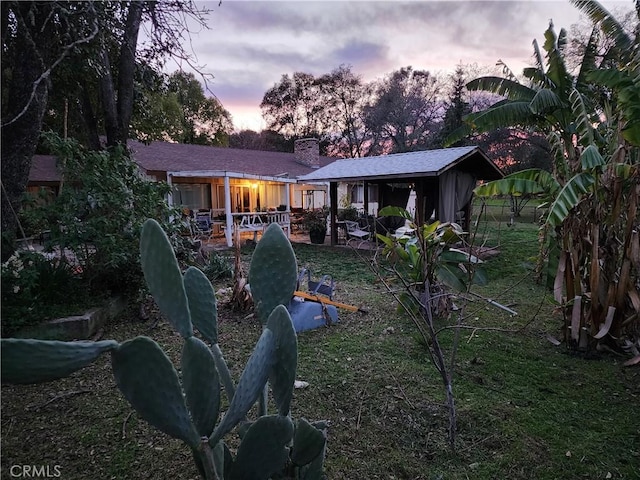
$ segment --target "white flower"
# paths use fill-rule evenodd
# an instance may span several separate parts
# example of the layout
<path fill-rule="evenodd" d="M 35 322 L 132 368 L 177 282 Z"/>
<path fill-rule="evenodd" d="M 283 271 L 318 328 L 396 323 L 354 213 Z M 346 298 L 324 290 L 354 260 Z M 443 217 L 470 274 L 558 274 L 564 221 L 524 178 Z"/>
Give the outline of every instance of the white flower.
<path fill-rule="evenodd" d="M 13 293 L 16 294 L 20 291 L 20 287 L 17 285 L 16 284 L 13 288 Z"/>

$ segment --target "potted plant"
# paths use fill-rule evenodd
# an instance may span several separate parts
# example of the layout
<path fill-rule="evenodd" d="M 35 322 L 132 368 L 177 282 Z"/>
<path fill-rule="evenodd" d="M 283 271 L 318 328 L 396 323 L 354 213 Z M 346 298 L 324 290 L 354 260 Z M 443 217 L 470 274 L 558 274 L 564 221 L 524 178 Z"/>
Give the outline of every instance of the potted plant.
<path fill-rule="evenodd" d="M 304 212 L 302 222 L 303 226 L 309 233 L 311 243 L 318 244 L 324 243 L 325 238 L 327 231 L 327 223 L 328 209 L 324 206 L 322 209 L 308 210 Z"/>

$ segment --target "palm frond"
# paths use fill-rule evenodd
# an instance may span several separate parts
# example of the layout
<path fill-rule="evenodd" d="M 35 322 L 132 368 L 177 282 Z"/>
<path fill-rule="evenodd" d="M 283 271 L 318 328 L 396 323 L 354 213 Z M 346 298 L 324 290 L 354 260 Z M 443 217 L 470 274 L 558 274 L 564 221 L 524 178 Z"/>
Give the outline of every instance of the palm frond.
<path fill-rule="evenodd" d="M 588 79 L 613 90 L 623 117 L 626 121 L 621 133 L 626 140 L 633 145 L 640 146 L 640 71 L 636 72 L 632 70 L 627 72 L 614 69 L 601 69 L 588 74 Z"/>
<path fill-rule="evenodd" d="M 531 100 L 530 107 L 532 111 L 537 114 L 544 114 L 564 106 L 562 102 L 555 93 L 551 90 L 545 88 L 537 91 L 533 99 Z"/>
<path fill-rule="evenodd" d="M 499 59 L 496 64 L 497 66 L 501 66 L 502 68 L 502 74 L 507 78 L 511 80 L 517 81 L 517 77 L 516 76 L 510 68 L 500 59 Z"/>
<path fill-rule="evenodd" d="M 540 88 L 548 88 L 552 86 L 552 82 L 550 82 L 545 73 L 542 69 L 537 68 L 533 67 L 528 67 L 523 70 L 523 76 L 529 79 L 533 85 L 535 85 Z"/>
<path fill-rule="evenodd" d="M 592 123 L 591 124 L 583 96 L 575 87 L 571 92 L 569 96 L 571 103 L 571 108 L 576 124 L 576 129 L 579 136 L 578 141 L 583 145 L 588 145 L 592 144 L 594 140 Z"/>
<path fill-rule="evenodd" d="M 468 137 L 473 133 L 473 129 L 471 124 L 465 123 L 459 127 L 455 129 L 446 136 L 443 142 L 444 147 L 448 147 L 461 140 Z"/>
<path fill-rule="evenodd" d="M 625 31 L 621 24 L 611 15 L 609 11 L 598 2 L 594 0 L 570 0 L 570 2 L 588 17 L 594 25 L 596 25 L 610 38 L 615 42 L 616 48 L 624 58 L 630 53 L 633 45 L 633 41 Z"/>
<path fill-rule="evenodd" d="M 557 50 L 561 53 L 559 54 L 564 54 L 564 51 L 568 42 L 566 29 L 562 28 L 561 28 L 557 41 Z"/>
<path fill-rule="evenodd" d="M 628 85 L 633 85 L 633 81 L 628 73 L 614 68 L 609 68 L 607 69 L 599 69 L 588 73 L 587 79 L 593 82 L 607 87 L 611 89 L 615 90 Z"/>
<path fill-rule="evenodd" d="M 545 41 L 543 45 L 543 49 L 547 52 L 547 55 L 552 51 L 556 49 L 557 34 L 555 33 L 553 21 L 550 21 L 547 29 L 544 34 Z"/>
<path fill-rule="evenodd" d="M 532 112 L 528 101 L 514 101 L 512 102 L 507 102 L 496 105 L 482 112 L 479 112 L 470 119 L 472 129 L 480 133 L 488 131 L 492 129 L 517 125 L 524 126 L 531 126 L 537 124 L 539 117 Z"/>
<path fill-rule="evenodd" d="M 518 178 L 514 179 L 503 179 L 493 181 L 477 186 L 474 192 L 477 196 L 484 197 L 491 197 L 501 195 L 522 195 L 543 193 L 543 190 L 537 182 L 531 180 Z"/>
<path fill-rule="evenodd" d="M 612 165 L 612 167 L 615 175 L 623 180 L 627 180 L 633 176 L 637 171 L 639 167 L 638 164 L 633 164 L 633 165 L 625 163 L 616 163 Z"/>
<path fill-rule="evenodd" d="M 551 153 L 553 158 L 554 170 L 557 172 L 558 178 L 563 179 L 568 175 L 569 167 L 565 153 L 564 141 L 561 134 L 556 131 L 551 131 L 546 136 L 546 138 L 551 147 Z"/>
<path fill-rule="evenodd" d="M 590 37 L 585 48 L 585 52 L 581 63 L 580 68 L 576 81 L 576 88 L 581 91 L 587 86 L 587 75 L 596 69 L 597 42 L 598 40 L 598 31 L 595 26 L 592 30 Z"/>
<path fill-rule="evenodd" d="M 568 181 L 559 193 L 551 207 L 547 221 L 550 226 L 555 227 L 561 224 L 568 215 L 571 210 L 581 201 L 584 195 L 588 193 L 590 188 L 595 182 L 595 178 L 592 174 L 583 172 L 576 175 Z"/>
<path fill-rule="evenodd" d="M 634 121 L 629 121 L 622 130 L 622 135 L 625 140 L 631 144 L 635 146 L 640 146 L 640 121 L 636 120 Z"/>
<path fill-rule="evenodd" d="M 606 163 L 604 159 L 601 155 L 596 145 L 592 144 L 585 148 L 580 157 L 581 165 L 583 170 L 591 170 L 597 168 L 601 169 Z"/>
<path fill-rule="evenodd" d="M 535 91 L 528 87 L 516 81 L 505 78 L 493 76 L 486 76 L 484 77 L 480 77 L 467 83 L 467 89 L 477 91 L 486 91 L 507 97 L 512 100 L 532 99 L 535 94 Z"/>
<path fill-rule="evenodd" d="M 560 186 L 551 174 L 545 170 L 537 169 L 527 169 L 509 175 L 501 179 L 486 183 L 477 187 L 473 192 L 480 196 L 491 196 L 509 194 L 518 195 L 543 193 L 548 197 L 552 197 L 556 192 L 560 190 Z"/>
<path fill-rule="evenodd" d="M 544 69 L 544 58 L 540 50 L 540 48 L 538 43 L 536 39 L 534 39 L 532 43 L 534 48 L 534 57 L 536 68 L 541 71 L 545 70 Z"/>
<path fill-rule="evenodd" d="M 551 21 L 548 29 L 544 32 L 545 39 L 544 48 L 547 54 L 547 67 L 546 76 L 549 80 L 551 84 L 549 88 L 554 88 L 559 96 L 567 94 L 570 87 L 573 83 L 573 79 L 567 70 L 563 54 L 564 47 L 566 44 L 566 31 L 562 28 L 558 37 L 554 30 L 553 22 Z"/>

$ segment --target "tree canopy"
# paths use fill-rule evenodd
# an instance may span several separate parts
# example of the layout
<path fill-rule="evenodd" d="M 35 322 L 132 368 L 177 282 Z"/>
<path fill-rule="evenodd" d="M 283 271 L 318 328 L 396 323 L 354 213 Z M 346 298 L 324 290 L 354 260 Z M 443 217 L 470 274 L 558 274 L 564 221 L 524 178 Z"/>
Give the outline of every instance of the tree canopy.
<path fill-rule="evenodd" d="M 192 27 L 191 22 L 206 28 L 205 16 L 207 12 L 193 2 L 164 1 L 99 2 L 2 2 L 0 24 L 2 28 L 2 97 L 2 230 L 7 236 L 15 232 L 18 211 L 27 181 L 32 157 L 38 142 L 44 116 L 53 92 L 57 100 L 52 106 L 58 109 L 58 122 L 66 134 L 70 118 L 82 131 L 79 136 L 93 149 L 100 148 L 99 136 L 104 135 L 107 146 L 126 145 L 134 109 L 136 77 L 140 65 L 157 70 L 169 55 L 177 56 L 189 63 L 191 56 L 183 47 L 182 37 Z M 146 42 L 138 40 L 141 29 L 145 31 Z"/>

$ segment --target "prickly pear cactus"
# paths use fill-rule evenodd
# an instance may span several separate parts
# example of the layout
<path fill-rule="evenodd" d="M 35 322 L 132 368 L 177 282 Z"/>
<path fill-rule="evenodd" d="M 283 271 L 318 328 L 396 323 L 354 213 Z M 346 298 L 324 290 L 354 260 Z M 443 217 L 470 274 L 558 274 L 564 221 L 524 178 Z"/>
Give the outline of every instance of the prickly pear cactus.
<path fill-rule="evenodd" d="M 190 266 L 183 275 L 167 236 L 157 222 L 148 219 L 143 228 L 140 242 L 142 267 L 147 284 L 162 313 L 184 340 L 179 374 L 159 345 L 149 337 L 138 337 L 121 343 L 111 340 L 96 342 L 57 342 L 28 339 L 2 339 L 2 381 L 9 383 L 37 383 L 61 378 L 89 365 L 104 352 L 111 352 L 112 367 L 117 386 L 140 416 L 162 432 L 182 440 L 191 448 L 198 470 L 204 479 L 257 479 L 280 478 L 323 479 L 322 471 L 326 441 L 326 426 L 301 419 L 294 424 L 289 415 L 297 365 L 297 337 L 286 306 L 293 295 L 297 274 L 295 255 L 288 240 L 278 225 L 270 225 L 255 251 L 250 268 L 252 291 L 264 329 L 236 386 L 228 369 L 218 342 L 217 325 L 217 305 L 213 287 L 201 271 Z M 265 390 L 269 379 L 278 414 L 261 416 L 254 422 L 247 421 L 247 413 Z M 224 437 L 236 427 L 242 437 L 235 459 L 224 442 Z M 220 391 L 222 385 L 229 399 L 229 407 L 220 419 Z M 208 344 L 194 336 L 194 327 Z"/>
<path fill-rule="evenodd" d="M 249 282 L 257 316 L 264 325 L 270 314 L 277 305 L 288 305 L 296 288 L 297 276 L 297 265 L 295 255 L 288 240 L 279 225 L 273 223 L 268 227 L 253 253 L 249 271 Z"/>

